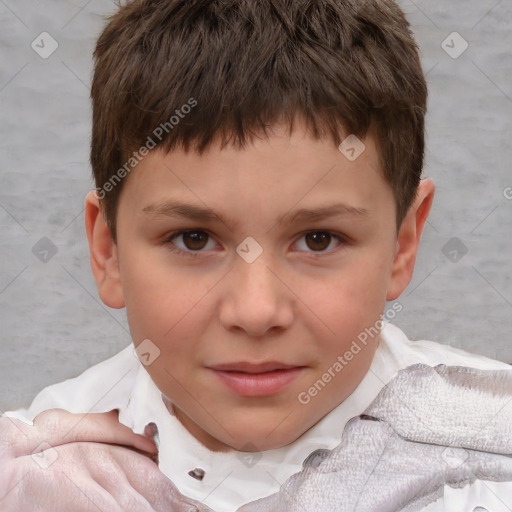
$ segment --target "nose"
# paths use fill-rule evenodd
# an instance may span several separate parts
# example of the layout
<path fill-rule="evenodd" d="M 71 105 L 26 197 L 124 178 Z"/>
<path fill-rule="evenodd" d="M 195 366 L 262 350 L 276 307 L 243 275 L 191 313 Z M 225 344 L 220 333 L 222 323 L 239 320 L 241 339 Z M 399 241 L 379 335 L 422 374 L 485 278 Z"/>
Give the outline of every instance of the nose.
<path fill-rule="evenodd" d="M 271 331 L 277 331 L 284 330 L 292 324 L 294 319 L 296 298 L 290 288 L 286 286 L 284 276 L 270 266 L 270 262 L 262 255 L 255 262 L 247 263 L 241 259 L 235 262 L 234 267 L 228 275 L 223 292 L 222 302 L 220 308 L 220 321 L 226 330 L 233 331 L 243 331 L 252 337 L 260 337 Z"/>

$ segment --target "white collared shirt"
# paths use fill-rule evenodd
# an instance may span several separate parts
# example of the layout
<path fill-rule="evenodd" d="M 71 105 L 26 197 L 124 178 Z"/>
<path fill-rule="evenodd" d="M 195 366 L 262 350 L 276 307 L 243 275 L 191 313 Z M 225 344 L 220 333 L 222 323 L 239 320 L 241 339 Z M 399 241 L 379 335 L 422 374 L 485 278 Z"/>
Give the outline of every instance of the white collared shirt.
<path fill-rule="evenodd" d="M 217 512 L 233 512 L 241 505 L 277 492 L 286 479 L 301 470 L 303 462 L 309 454 L 318 449 L 332 449 L 339 444 L 344 427 L 348 420 L 362 413 L 371 403 L 384 385 L 394 377 L 399 370 L 417 362 L 433 366 L 440 364 L 466 366 L 482 369 L 511 369 L 507 364 L 431 341 L 410 341 L 400 329 L 390 324 L 384 324 L 380 342 L 369 371 L 352 394 L 298 439 L 285 447 L 261 452 L 212 452 L 190 434 L 166 406 L 158 389 L 130 346 L 111 358 L 90 368 L 78 377 L 48 387 L 41 391 L 27 410 L 22 409 L 5 414 L 30 423 L 40 412 L 52 408 L 62 408 L 73 413 L 102 412 L 119 409 L 119 420 L 137 433 L 142 434 L 146 425 L 153 421 L 159 429 L 159 467 L 184 495 L 202 502 Z M 472 512 L 478 505 L 491 512 L 512 511 L 512 482 L 501 483 L 477 481 L 472 485 L 456 490 L 446 485 L 444 497 L 422 510 L 426 512 Z"/>

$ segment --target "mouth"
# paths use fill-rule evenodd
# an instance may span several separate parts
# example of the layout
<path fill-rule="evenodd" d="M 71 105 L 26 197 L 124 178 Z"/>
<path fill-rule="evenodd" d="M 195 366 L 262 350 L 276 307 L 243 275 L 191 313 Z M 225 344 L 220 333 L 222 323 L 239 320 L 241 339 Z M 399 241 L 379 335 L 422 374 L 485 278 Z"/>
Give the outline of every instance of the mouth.
<path fill-rule="evenodd" d="M 243 362 L 239 362 L 216 365 L 210 368 L 214 370 L 238 372 L 242 373 L 257 374 L 281 370 L 286 370 L 299 367 L 298 365 L 292 365 L 274 361 L 267 362 L 257 363 Z"/>
<path fill-rule="evenodd" d="M 240 396 L 247 397 L 260 397 L 273 395 L 282 390 L 298 377 L 306 367 L 286 364 L 278 362 L 268 362 L 255 364 L 246 362 L 233 363 L 218 365 L 209 368 L 219 379 L 219 380 L 233 392 Z"/>

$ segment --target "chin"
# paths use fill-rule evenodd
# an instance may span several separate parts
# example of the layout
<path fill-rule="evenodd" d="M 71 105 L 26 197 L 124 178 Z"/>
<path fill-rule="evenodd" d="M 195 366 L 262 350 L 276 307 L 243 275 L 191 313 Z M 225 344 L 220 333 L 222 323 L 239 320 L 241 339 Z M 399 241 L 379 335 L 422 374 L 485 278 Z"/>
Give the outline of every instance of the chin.
<path fill-rule="evenodd" d="M 233 435 L 226 443 L 236 450 L 246 452 L 256 452 L 277 449 L 287 445 L 299 438 L 301 434 L 299 432 L 295 434 L 284 428 L 283 432 L 271 431 L 266 424 L 258 429 L 253 428 L 249 429 L 243 429 L 243 434 L 237 435 L 230 431 Z M 275 424 L 279 430 L 281 429 L 279 425 L 279 420 Z"/>

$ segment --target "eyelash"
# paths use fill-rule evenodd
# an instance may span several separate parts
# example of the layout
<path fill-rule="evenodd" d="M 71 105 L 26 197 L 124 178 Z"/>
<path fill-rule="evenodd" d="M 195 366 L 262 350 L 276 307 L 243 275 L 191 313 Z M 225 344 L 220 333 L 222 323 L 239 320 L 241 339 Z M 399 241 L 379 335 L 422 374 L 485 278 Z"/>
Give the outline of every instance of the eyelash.
<path fill-rule="evenodd" d="M 202 256 L 205 251 L 201 250 L 196 251 L 190 250 L 185 251 L 177 247 L 172 241 L 184 234 L 197 232 L 206 233 L 208 237 L 213 238 L 211 234 L 207 230 L 201 229 L 187 229 L 185 230 L 181 230 L 170 233 L 164 240 L 164 244 L 168 246 L 170 250 L 178 254 L 186 257 L 195 258 Z M 310 230 L 303 233 L 297 240 L 299 240 L 307 234 L 316 233 L 326 233 L 338 241 L 341 245 L 345 245 L 349 243 L 348 237 L 328 230 L 322 230 L 318 229 L 316 230 Z M 339 250 L 339 245 L 337 248 L 326 251 L 303 251 L 309 253 L 311 258 L 318 258 L 325 254 L 329 254 Z"/>

